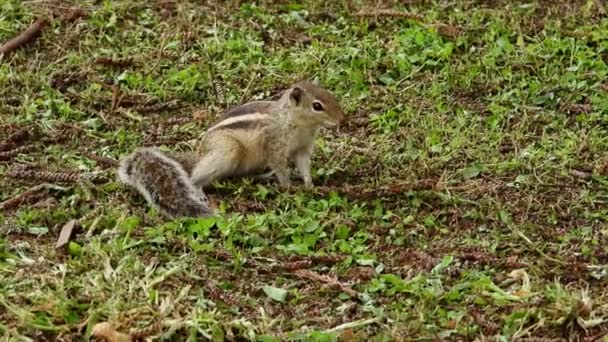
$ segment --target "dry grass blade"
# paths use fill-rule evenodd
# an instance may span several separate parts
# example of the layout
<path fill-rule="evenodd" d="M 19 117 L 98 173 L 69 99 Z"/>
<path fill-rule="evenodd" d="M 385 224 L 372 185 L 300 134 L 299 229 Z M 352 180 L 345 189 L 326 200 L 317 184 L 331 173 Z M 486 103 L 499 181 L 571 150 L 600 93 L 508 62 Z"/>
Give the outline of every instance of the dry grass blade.
<path fill-rule="evenodd" d="M 34 40 L 50 22 L 46 17 L 42 17 L 37 20 L 27 29 L 17 36 L 0 47 L 0 56 L 5 55 Z"/>
<path fill-rule="evenodd" d="M 595 0 L 595 6 L 597 10 L 598 15 L 602 17 L 606 15 L 606 10 L 605 6 L 602 2 L 602 0 Z"/>
<path fill-rule="evenodd" d="M 349 322 L 345 323 L 328 330 L 326 331 L 329 332 L 345 331 L 349 330 L 352 331 L 351 329 L 362 327 L 368 325 L 379 322 L 380 320 L 379 318 L 375 317 L 376 318 L 357 320 L 359 321 Z"/>
<path fill-rule="evenodd" d="M 117 86 L 111 85 L 112 93 L 111 104 L 110 113 L 115 113 L 116 110 L 120 104 L 122 97 L 120 88 Z"/>

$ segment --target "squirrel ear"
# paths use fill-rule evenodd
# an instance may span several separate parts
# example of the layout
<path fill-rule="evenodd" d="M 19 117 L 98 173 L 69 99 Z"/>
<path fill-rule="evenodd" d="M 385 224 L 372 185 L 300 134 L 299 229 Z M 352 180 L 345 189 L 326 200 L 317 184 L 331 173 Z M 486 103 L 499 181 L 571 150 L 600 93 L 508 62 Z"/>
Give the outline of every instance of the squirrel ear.
<path fill-rule="evenodd" d="M 290 99 L 297 105 L 299 105 L 301 102 L 304 91 L 299 87 L 295 87 L 291 90 L 290 95 Z"/>

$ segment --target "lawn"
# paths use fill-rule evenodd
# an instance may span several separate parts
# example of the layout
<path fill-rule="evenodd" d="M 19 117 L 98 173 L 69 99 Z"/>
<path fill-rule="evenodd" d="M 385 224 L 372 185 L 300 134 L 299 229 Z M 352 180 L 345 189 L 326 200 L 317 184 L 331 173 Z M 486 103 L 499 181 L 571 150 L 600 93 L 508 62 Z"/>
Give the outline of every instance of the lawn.
<path fill-rule="evenodd" d="M 368 341 L 457 340 L 536 341 L 608 341 L 608 317 L 608 15 L 602 1 L 258 1 L 37 1 L 5 0 L 0 2 L 0 45 L 29 28 L 38 18 L 48 18 L 40 34 L 0 59 L 0 334 L 8 341 L 86 341 L 93 335 L 123 342 L 111 333 L 135 340 Z M 313 155 L 313 189 L 305 189 L 294 173 L 291 191 L 282 191 L 275 180 L 245 178 L 221 181 L 204 190 L 217 203 L 221 214 L 214 218 L 164 219 L 136 192 L 116 181 L 116 162 L 140 146 L 158 146 L 171 151 L 187 151 L 222 112 L 243 102 L 271 97 L 301 79 L 315 80 L 335 94 L 349 118 L 340 128 L 322 130 Z M 71 237 L 57 246 L 60 232 L 72 229 Z"/>

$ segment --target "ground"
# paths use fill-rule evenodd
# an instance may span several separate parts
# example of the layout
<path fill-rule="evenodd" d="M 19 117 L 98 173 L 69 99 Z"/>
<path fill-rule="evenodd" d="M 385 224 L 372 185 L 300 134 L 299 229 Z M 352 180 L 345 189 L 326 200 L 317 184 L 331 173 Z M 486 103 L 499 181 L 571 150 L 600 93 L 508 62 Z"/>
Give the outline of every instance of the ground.
<path fill-rule="evenodd" d="M 0 70 L 0 229 L 0 333 L 10 340 L 62 341 L 87 339 L 101 321 L 136 339 L 361 341 L 428 340 L 598 340 L 608 331 L 608 116 L 608 21 L 602 1 L 336 1 L 263 1 L 4 1 L 0 5 L 0 42 L 6 42 L 46 15 L 50 22 L 39 35 L 2 57 Z M 164 220 L 135 192 L 116 181 L 116 161 L 138 147 L 156 145 L 171 150 L 188 150 L 221 112 L 241 102 L 273 96 L 301 78 L 317 81 L 337 95 L 349 119 L 337 129 L 324 130 L 317 141 L 313 164 L 314 190 L 305 189 L 294 174 L 292 191 L 282 191 L 273 180 L 236 179 L 219 182 L 206 190 L 222 211 L 220 218 Z M 70 243 L 56 247 L 59 232 L 73 226 Z"/>

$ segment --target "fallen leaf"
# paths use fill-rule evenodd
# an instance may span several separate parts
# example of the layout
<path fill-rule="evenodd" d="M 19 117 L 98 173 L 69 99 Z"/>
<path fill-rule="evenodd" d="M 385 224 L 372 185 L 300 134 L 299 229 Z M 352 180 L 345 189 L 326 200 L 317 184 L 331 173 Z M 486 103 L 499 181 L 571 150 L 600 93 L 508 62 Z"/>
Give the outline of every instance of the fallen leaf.
<path fill-rule="evenodd" d="M 74 228 L 75 228 L 78 222 L 77 220 L 73 219 L 71 219 L 63 225 L 58 239 L 56 244 L 56 248 L 60 248 L 67 244 L 68 243 Z"/>
<path fill-rule="evenodd" d="M 279 302 L 284 302 L 286 298 L 287 294 L 287 290 L 284 289 L 271 286 L 265 286 L 264 285 L 263 290 L 270 298 Z"/>
<path fill-rule="evenodd" d="M 478 176 L 483 170 L 482 166 L 480 165 L 474 165 L 467 167 L 462 170 L 462 174 L 465 179 L 470 179 Z"/>
<path fill-rule="evenodd" d="M 518 269 L 514 270 L 508 274 L 509 277 L 515 280 L 522 281 L 522 285 L 521 289 L 517 290 L 513 294 L 520 297 L 524 297 L 530 295 L 531 291 L 531 285 L 529 276 L 527 272 L 523 269 Z"/>
<path fill-rule="evenodd" d="M 131 342 L 132 338 L 130 335 L 122 333 L 116 331 L 109 322 L 103 322 L 95 325 L 92 330 L 92 335 L 95 337 L 99 337 L 103 338 L 107 342 Z"/>
<path fill-rule="evenodd" d="M 352 329 L 345 329 L 340 335 L 340 341 L 345 342 L 349 342 L 353 341 L 353 338 L 354 334 Z"/>
<path fill-rule="evenodd" d="M 587 179 L 591 177 L 591 176 L 589 173 L 573 169 L 569 171 L 569 174 L 575 177 L 583 179 Z"/>

